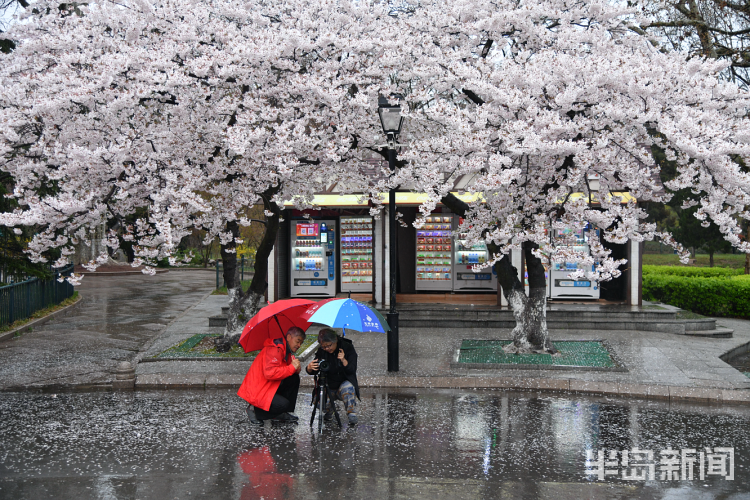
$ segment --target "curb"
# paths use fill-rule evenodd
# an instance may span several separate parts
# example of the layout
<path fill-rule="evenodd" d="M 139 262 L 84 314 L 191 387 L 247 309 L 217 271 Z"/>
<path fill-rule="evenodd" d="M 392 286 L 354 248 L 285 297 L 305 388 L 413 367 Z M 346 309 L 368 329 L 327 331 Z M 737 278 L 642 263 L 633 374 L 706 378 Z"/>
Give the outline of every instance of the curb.
<path fill-rule="evenodd" d="M 31 330 L 36 327 L 44 324 L 58 316 L 64 316 L 75 309 L 82 302 L 83 298 L 79 292 L 78 299 L 74 303 L 67 306 L 62 309 L 53 312 L 41 318 L 32 321 L 18 328 L 0 334 L 0 342 L 14 338 L 17 333 L 23 333 Z"/>
<path fill-rule="evenodd" d="M 750 390 L 715 389 L 678 386 L 652 385 L 611 382 L 588 382 L 575 379 L 520 379 L 508 377 L 422 377 L 367 376 L 359 378 L 361 388 L 438 389 L 496 389 L 555 393 L 560 394 L 598 396 L 611 396 L 675 402 L 693 402 L 717 404 L 733 404 L 746 405 L 750 404 Z M 172 374 L 160 373 L 136 375 L 136 390 L 199 389 L 238 389 L 242 381 L 235 375 Z M 313 387 L 312 377 L 302 377 L 301 387 Z"/>
<path fill-rule="evenodd" d="M 114 276 L 137 275 L 143 275 L 142 271 L 118 271 L 116 272 L 88 272 L 80 273 L 83 277 L 106 276 Z M 160 274 L 164 273 L 169 272 L 169 269 L 162 269 L 154 271 L 156 274 Z"/>

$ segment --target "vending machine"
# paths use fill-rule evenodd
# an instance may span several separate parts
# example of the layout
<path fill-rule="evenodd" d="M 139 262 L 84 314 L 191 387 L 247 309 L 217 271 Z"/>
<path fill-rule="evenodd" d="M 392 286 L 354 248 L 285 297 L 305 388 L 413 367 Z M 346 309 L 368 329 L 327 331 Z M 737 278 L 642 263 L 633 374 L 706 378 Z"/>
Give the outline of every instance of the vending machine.
<path fill-rule="evenodd" d="M 336 283 L 335 220 L 303 220 L 299 221 L 291 221 L 291 295 L 295 297 L 334 297 L 336 293 Z"/>
<path fill-rule="evenodd" d="M 454 260 L 453 287 L 454 291 L 497 291 L 497 277 L 494 268 L 487 267 L 478 272 L 474 272 L 473 268 L 475 264 L 483 264 L 489 261 L 489 252 L 484 242 L 478 242 L 473 245 L 469 245 L 465 238 L 465 234 L 459 233 L 455 241 Z M 458 226 L 459 232 L 462 221 L 459 217 L 459 224 Z"/>
<path fill-rule="evenodd" d="M 373 223 L 371 217 L 340 217 L 340 230 L 341 292 L 366 292 L 372 290 L 373 270 Z"/>
<path fill-rule="evenodd" d="M 600 295 L 598 284 L 587 279 L 574 280 L 567 276 L 578 269 L 584 269 L 583 264 L 572 262 L 552 262 L 550 269 L 550 298 L 573 298 L 598 299 Z M 567 247 L 585 253 L 589 252 L 588 240 L 590 228 L 577 230 L 569 229 L 554 229 L 552 237 L 565 243 L 557 247 Z"/>
<path fill-rule="evenodd" d="M 452 291 L 453 275 L 452 251 L 453 245 L 451 231 L 453 227 L 453 215 L 447 214 L 437 214 L 426 218 L 425 226 L 417 230 L 416 275 L 416 290 Z"/>

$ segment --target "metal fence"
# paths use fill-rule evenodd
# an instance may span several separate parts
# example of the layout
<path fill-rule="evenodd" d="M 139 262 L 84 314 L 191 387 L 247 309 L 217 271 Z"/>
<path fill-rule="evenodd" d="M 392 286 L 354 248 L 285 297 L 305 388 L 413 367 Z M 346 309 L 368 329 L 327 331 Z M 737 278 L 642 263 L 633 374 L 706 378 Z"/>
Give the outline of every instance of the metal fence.
<path fill-rule="evenodd" d="M 244 255 L 242 255 L 239 263 L 240 271 L 240 280 L 241 282 L 245 280 L 245 269 L 247 268 L 249 273 L 254 270 L 255 259 L 245 259 Z M 216 289 L 227 286 L 223 277 L 223 264 L 221 260 L 216 260 L 215 264 L 216 274 Z"/>
<path fill-rule="evenodd" d="M 74 266 L 72 264 L 54 271 L 54 278 L 47 280 L 41 280 L 37 278 L 33 278 L 6 286 L 0 287 L 0 326 L 11 324 L 16 320 L 29 318 L 35 312 L 48 306 L 55 305 L 72 296 L 74 292 L 72 285 L 66 281 L 61 282 L 57 281 L 60 276 L 69 276 L 73 271 Z"/>

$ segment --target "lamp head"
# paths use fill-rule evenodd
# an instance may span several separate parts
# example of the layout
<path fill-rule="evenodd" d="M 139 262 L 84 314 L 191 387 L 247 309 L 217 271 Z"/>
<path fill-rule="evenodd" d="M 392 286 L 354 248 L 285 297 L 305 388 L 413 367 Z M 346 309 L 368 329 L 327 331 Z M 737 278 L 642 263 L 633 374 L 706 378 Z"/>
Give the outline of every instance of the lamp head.
<path fill-rule="evenodd" d="M 384 133 L 388 136 L 395 136 L 400 133 L 403 120 L 403 118 L 400 113 L 401 110 L 400 105 L 390 105 L 386 97 L 380 96 L 379 101 L 378 111 Z"/>

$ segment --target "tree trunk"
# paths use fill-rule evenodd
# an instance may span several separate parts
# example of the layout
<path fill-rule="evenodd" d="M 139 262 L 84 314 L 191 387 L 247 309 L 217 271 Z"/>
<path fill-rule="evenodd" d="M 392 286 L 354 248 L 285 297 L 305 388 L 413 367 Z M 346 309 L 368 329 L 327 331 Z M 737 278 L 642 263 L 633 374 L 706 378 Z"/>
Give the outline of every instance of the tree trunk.
<path fill-rule="evenodd" d="M 245 325 L 258 311 L 267 287 L 266 277 L 268 268 L 268 259 L 273 250 L 279 229 L 281 210 L 275 202 L 271 201 L 273 197 L 279 190 L 280 185 L 266 190 L 262 195 L 265 210 L 272 212 L 272 216 L 267 217 L 265 233 L 257 250 L 254 267 L 254 273 L 249 289 L 244 293 L 241 287 L 240 274 L 234 242 L 221 246 L 221 253 L 224 268 L 223 272 L 228 291 L 229 307 L 223 342 L 237 343 Z M 237 237 L 239 236 L 239 224 L 235 221 L 227 223 L 227 230 Z"/>
<path fill-rule="evenodd" d="M 713 251 L 709 251 L 709 267 L 714 267 L 714 253 Z"/>
<path fill-rule="evenodd" d="M 506 352 L 521 353 L 557 353 L 549 338 L 549 333 L 546 322 L 546 281 L 544 268 L 541 260 L 534 256 L 532 252 L 534 246 L 530 243 L 525 243 L 523 248 L 529 280 L 529 296 L 527 297 L 517 269 L 511 263 L 509 257 L 504 257 L 494 265 L 499 283 L 513 311 L 516 324 L 512 332 L 513 343 L 505 348 Z M 444 205 L 449 207 L 455 213 L 464 217 L 468 209 L 468 205 L 451 194 L 441 200 Z M 487 247 L 491 255 L 498 255 L 498 247 L 490 242 Z"/>

